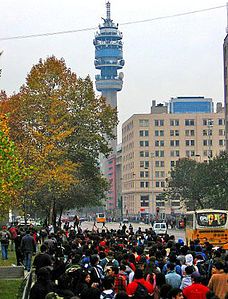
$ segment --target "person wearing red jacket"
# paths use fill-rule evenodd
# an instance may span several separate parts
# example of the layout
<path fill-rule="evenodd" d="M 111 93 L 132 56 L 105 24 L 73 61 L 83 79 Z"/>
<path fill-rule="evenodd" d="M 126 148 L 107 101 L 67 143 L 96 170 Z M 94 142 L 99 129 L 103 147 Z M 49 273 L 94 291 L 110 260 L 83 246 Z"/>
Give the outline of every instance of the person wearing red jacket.
<path fill-rule="evenodd" d="M 198 272 L 194 272 L 191 276 L 192 280 L 192 285 L 189 286 L 184 288 L 183 291 L 183 295 L 184 295 L 186 299 L 206 299 L 206 294 L 210 291 L 209 288 L 201 284 L 202 278 Z"/>
<path fill-rule="evenodd" d="M 154 291 L 154 288 L 152 284 L 148 281 L 146 281 L 143 277 L 143 273 L 142 269 L 136 269 L 134 276 L 134 280 L 130 283 L 128 285 L 126 291 L 129 297 L 135 296 L 134 295 L 137 289 L 139 283 L 144 286 L 147 290 L 149 295 L 153 296 L 152 295 Z"/>

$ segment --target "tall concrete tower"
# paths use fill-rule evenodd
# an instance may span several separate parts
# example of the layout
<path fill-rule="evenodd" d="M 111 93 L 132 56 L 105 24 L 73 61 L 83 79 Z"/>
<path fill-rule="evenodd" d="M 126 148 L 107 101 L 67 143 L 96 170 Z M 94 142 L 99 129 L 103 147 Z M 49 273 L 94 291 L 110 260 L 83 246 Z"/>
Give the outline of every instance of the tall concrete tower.
<path fill-rule="evenodd" d="M 103 18 L 103 24 L 99 25 L 99 30 L 96 34 L 93 42 L 95 47 L 95 61 L 94 59 L 95 68 L 101 72 L 95 76 L 96 89 L 102 93 L 102 96 L 106 98 L 106 102 L 116 109 L 117 105 L 117 92 L 121 91 L 123 83 L 123 73 L 118 71 L 122 69 L 124 65 L 123 55 L 122 46 L 123 48 L 122 39 L 122 34 L 118 29 L 118 24 L 115 24 L 111 18 L 110 3 L 109 0 L 106 4 L 106 18 Z M 112 152 L 108 159 L 101 157 L 100 164 L 101 171 L 110 183 L 110 191 L 107 193 L 106 210 L 111 211 L 115 217 L 115 212 L 117 205 L 116 178 L 116 162 L 117 142 L 117 127 L 115 127 L 113 132 L 116 138 L 109 142 L 110 147 L 112 148 Z"/>
<path fill-rule="evenodd" d="M 96 33 L 94 41 L 95 51 L 95 60 L 94 62 L 96 69 L 100 70 L 100 74 L 95 76 L 96 89 L 101 92 L 106 99 L 107 103 L 116 108 L 117 106 L 117 92 L 121 91 L 123 83 L 123 72 L 118 73 L 118 70 L 122 69 L 124 65 L 122 46 L 122 33 L 118 29 L 118 24 L 116 24 L 111 20 L 110 7 L 110 2 L 106 2 L 106 18 L 102 18 L 103 20 L 103 24 L 99 26 L 99 31 Z M 117 138 L 111 142 L 113 153 L 116 153 Z M 115 128 L 115 134 L 117 137 L 117 128 Z"/>

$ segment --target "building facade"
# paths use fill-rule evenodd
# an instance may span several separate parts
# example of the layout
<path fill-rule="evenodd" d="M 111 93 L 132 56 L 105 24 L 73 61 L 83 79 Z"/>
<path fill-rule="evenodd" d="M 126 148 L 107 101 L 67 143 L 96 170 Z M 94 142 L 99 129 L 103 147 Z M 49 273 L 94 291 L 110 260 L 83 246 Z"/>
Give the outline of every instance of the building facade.
<path fill-rule="evenodd" d="M 114 108 L 117 108 L 117 92 L 121 91 L 123 83 L 123 73 L 118 71 L 124 67 L 122 34 L 118 29 L 118 24 L 115 24 L 111 18 L 110 2 L 106 2 L 106 18 L 103 18 L 103 24 L 99 25 L 99 30 L 96 34 L 93 42 L 95 47 L 95 59 L 94 61 L 95 67 L 101 74 L 96 75 L 95 78 L 96 89 L 101 92 L 102 96 L 106 98 L 106 102 Z M 107 195 L 107 200 L 106 209 L 111 210 L 116 209 L 117 202 L 116 187 L 116 158 L 117 138 L 117 127 L 115 127 L 113 133 L 116 138 L 108 142 L 112 152 L 108 159 L 102 156 L 100 158 L 100 169 L 103 174 L 110 183 L 110 189 Z"/>
<path fill-rule="evenodd" d="M 228 152 L 228 71 L 227 73 L 228 67 L 228 35 L 226 35 L 223 46 L 223 53 L 224 71 L 224 99 L 225 117 L 225 130 L 226 148 L 226 152 Z"/>
<path fill-rule="evenodd" d="M 162 104 L 152 107 L 153 113 L 147 114 L 136 114 L 129 118 L 122 126 L 122 188 L 123 210 L 123 215 L 138 215 L 143 212 L 155 215 L 158 207 L 162 215 L 179 214 L 182 208 L 180 201 L 174 201 L 167 204 L 163 199 L 162 194 L 166 185 L 166 179 L 169 175 L 170 170 L 180 158 L 188 157 L 200 162 L 208 161 L 212 157 L 225 150 L 225 128 L 224 111 L 218 103 L 218 111 L 209 113 L 168 113 L 165 106 L 161 110 Z"/>
<path fill-rule="evenodd" d="M 169 106 L 170 106 L 170 113 L 209 113 L 214 112 L 212 99 L 211 98 L 199 97 L 201 96 L 197 97 L 181 97 L 171 98 Z"/>

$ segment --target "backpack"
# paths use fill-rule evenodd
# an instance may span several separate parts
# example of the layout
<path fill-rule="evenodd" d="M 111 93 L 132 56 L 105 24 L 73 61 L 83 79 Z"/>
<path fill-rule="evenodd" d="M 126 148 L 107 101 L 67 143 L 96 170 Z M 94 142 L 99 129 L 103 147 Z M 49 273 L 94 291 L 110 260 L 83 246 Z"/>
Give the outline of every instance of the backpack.
<path fill-rule="evenodd" d="M 100 296 L 102 297 L 100 298 L 107 299 L 113 299 L 115 295 L 115 292 L 113 291 L 109 294 L 108 294 L 103 291 Z"/>
<path fill-rule="evenodd" d="M 1 231 L 1 243 L 4 244 L 9 244 L 9 236 L 8 232 L 3 231 L 2 233 Z"/>
<path fill-rule="evenodd" d="M 148 291 L 146 287 L 141 284 L 142 283 L 137 282 L 138 285 L 134 294 L 133 298 L 136 299 L 148 299 L 150 297 Z"/>

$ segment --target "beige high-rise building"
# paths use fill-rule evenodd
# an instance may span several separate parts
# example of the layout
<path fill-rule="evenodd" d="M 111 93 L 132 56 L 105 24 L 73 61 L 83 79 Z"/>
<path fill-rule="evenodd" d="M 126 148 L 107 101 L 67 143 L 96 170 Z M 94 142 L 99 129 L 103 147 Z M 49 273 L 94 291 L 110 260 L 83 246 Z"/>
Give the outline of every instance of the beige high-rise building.
<path fill-rule="evenodd" d="M 225 150 L 225 130 L 224 109 L 221 109 L 221 104 L 217 104 L 217 111 L 212 113 L 168 113 L 168 107 L 153 103 L 150 114 L 135 114 L 126 121 L 122 126 L 122 186 L 123 214 L 127 216 L 145 213 L 156 215 L 156 210 L 159 206 L 159 210 L 161 216 L 168 215 L 175 213 L 181 213 L 182 208 L 180 201 L 174 201 L 167 203 L 162 199 L 162 193 L 166 185 L 166 179 L 169 175 L 170 170 L 180 158 L 188 157 L 200 162 L 208 161 L 212 157 L 216 156 Z"/>

